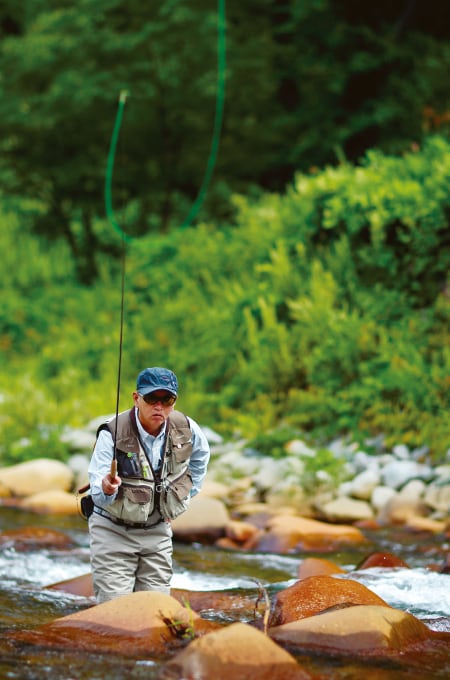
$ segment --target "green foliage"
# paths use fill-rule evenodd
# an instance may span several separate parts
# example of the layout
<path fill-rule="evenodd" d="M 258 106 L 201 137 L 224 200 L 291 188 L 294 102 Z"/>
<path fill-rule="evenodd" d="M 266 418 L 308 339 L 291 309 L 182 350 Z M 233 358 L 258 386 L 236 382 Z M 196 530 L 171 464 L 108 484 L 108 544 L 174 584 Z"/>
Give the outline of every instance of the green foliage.
<path fill-rule="evenodd" d="M 307 495 L 313 496 L 319 492 L 336 488 L 349 477 L 345 460 L 337 457 L 326 448 L 320 448 L 314 452 L 314 456 L 306 456 L 302 459 L 304 462 L 304 469 L 301 480 L 303 489 Z"/>
<path fill-rule="evenodd" d="M 265 432 L 255 437 L 248 442 L 249 448 L 253 448 L 263 455 L 269 456 L 277 459 L 285 457 L 287 454 L 286 445 L 295 438 L 299 436 L 299 431 L 290 427 L 282 426 L 272 431 Z"/>
<path fill-rule="evenodd" d="M 29 428 L 30 437 L 23 436 L 23 431 L 22 433 L 15 423 L 9 430 L 7 426 L 1 429 L 5 437 L 0 449 L 0 466 L 7 466 L 42 457 L 63 461 L 64 462 L 68 460 L 70 453 L 70 447 L 61 441 L 62 427 L 58 427 L 52 430 L 43 428 Z"/>
<path fill-rule="evenodd" d="M 370 152 L 360 166 L 343 165 L 299 176 L 285 194 L 265 194 L 257 198 L 235 197 L 236 221 L 220 228 L 210 224 L 132 240 L 127 249 L 121 407 L 128 406 L 136 374 L 145 365 L 168 365 L 179 375 L 181 386 L 178 407 L 224 434 L 266 439 L 274 455 L 282 455 L 285 438 L 298 431 L 322 443 L 342 433 L 361 440 L 382 432 L 388 444 L 404 442 L 412 447 L 427 444 L 436 460 L 443 459 L 450 443 L 449 394 L 450 356 L 449 330 L 450 308 L 447 276 L 450 254 L 448 230 L 450 146 L 443 138 L 431 137 L 423 147 L 396 157 Z M 2 218 L 1 243 L 9 268 L 0 274 L 3 292 L 0 313 L 0 395 L 0 429 L 8 432 L 7 442 L 27 437 L 40 426 L 79 425 L 114 410 L 119 340 L 120 300 L 120 266 L 104 254 L 99 260 L 99 278 L 89 289 L 78 286 L 69 250 L 65 246 L 48 252 L 6 205 Z M 16 394 L 28 405 L 15 412 Z"/>

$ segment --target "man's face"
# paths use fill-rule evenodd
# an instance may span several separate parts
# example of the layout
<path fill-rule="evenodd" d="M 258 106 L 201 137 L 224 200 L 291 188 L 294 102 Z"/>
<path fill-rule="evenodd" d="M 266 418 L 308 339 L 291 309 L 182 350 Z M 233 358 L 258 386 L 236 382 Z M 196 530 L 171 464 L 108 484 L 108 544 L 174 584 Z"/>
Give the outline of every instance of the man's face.
<path fill-rule="evenodd" d="M 173 410 L 176 399 L 170 392 L 163 390 L 158 390 L 144 396 L 137 392 L 133 392 L 133 397 L 135 405 L 138 409 L 139 415 L 139 419 L 144 429 L 151 435 L 156 436 L 160 431 L 171 411 Z"/>

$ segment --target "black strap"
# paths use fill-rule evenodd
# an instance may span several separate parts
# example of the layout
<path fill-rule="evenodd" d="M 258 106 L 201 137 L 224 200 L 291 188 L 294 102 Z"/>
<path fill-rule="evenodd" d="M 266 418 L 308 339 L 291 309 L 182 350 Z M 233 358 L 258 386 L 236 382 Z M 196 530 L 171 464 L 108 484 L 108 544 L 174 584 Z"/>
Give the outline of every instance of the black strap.
<path fill-rule="evenodd" d="M 118 525 L 130 528 L 136 528 L 147 529 L 152 527 L 164 521 L 162 517 L 155 522 L 150 524 L 146 523 L 141 523 L 127 522 L 113 516 L 109 513 L 98 506 L 94 506 L 94 512 L 99 515 L 105 518 Z"/>

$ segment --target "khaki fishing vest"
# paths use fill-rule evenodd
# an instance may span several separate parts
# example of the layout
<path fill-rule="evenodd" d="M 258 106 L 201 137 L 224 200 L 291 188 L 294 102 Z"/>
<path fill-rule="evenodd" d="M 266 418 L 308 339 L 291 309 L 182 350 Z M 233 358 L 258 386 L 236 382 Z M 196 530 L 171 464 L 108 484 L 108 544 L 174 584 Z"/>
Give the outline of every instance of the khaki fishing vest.
<path fill-rule="evenodd" d="M 117 421 L 117 438 L 116 443 L 117 473 L 123 479 L 116 498 L 105 510 L 112 515 L 125 522 L 152 524 L 162 519 L 174 519 L 189 507 L 192 479 L 188 465 L 192 452 L 192 433 L 186 416 L 178 411 L 172 411 L 167 420 L 166 438 L 163 447 L 161 465 L 155 471 L 146 456 L 140 441 L 134 407 L 130 410 L 119 414 Z M 103 429 L 107 429 L 114 439 L 116 432 L 116 423 L 115 418 L 99 427 L 97 434 Z"/>

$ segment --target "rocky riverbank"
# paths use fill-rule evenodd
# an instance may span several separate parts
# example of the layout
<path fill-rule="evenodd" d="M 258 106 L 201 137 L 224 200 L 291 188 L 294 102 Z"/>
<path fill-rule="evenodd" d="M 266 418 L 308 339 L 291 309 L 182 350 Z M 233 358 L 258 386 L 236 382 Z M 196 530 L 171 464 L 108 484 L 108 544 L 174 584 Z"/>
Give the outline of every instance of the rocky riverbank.
<path fill-rule="evenodd" d="M 313 449 L 300 440 L 291 440 L 276 459 L 249 448 L 245 441 L 223 442 L 215 432 L 205 429 L 211 445 L 212 454 L 206 482 L 200 495 L 193 499 L 189 510 L 173 522 L 175 537 L 185 541 L 194 540 L 226 548 L 285 553 L 312 550 L 326 551 L 338 545 L 365 540 L 360 529 L 399 525 L 408 530 L 450 536 L 450 461 L 433 467 L 425 449 L 411 451 L 402 445 L 388 452 L 381 450 L 372 454 L 342 440 L 332 441 L 326 449 Z M 68 430 L 65 436 L 74 452 L 67 464 L 44 458 L 0 469 L 0 504 L 41 513 L 79 513 L 79 499 L 76 491 L 87 483 L 87 468 L 97 423 L 96 419 L 83 431 Z"/>
<path fill-rule="evenodd" d="M 418 531 L 448 532 L 450 509 L 450 449 L 444 464 L 432 466 L 426 448 L 410 450 L 404 445 L 395 446 L 390 452 L 382 449 L 382 439 L 370 444 L 375 453 L 368 453 L 356 445 L 340 439 L 332 442 L 326 448 L 327 457 L 322 469 L 319 457 L 325 449 L 313 449 L 300 440 L 292 440 L 285 447 L 282 455 L 274 458 L 249 448 L 244 440 L 226 443 L 214 432 L 205 428 L 211 447 L 211 461 L 203 490 L 199 498 L 214 498 L 222 502 L 223 512 L 217 511 L 216 523 L 228 513 L 239 519 L 251 514 L 265 512 L 271 516 L 281 512 L 335 524 L 341 523 L 377 525 L 401 524 Z M 0 501 L 9 505 L 16 503 L 22 507 L 40 512 L 77 512 L 76 490 L 87 483 L 87 468 L 98 422 L 104 418 L 91 422 L 84 430 L 67 430 L 64 439 L 74 452 L 67 464 L 44 458 L 0 469 Z"/>

